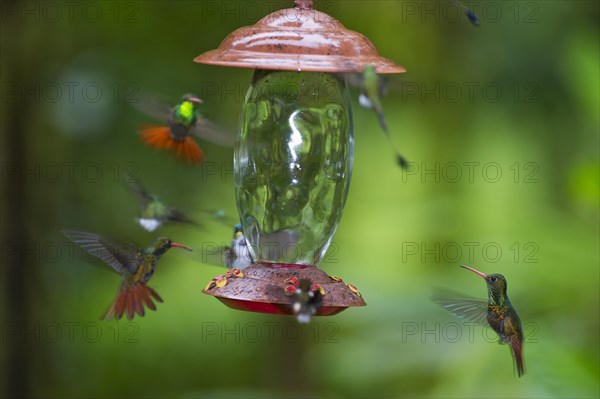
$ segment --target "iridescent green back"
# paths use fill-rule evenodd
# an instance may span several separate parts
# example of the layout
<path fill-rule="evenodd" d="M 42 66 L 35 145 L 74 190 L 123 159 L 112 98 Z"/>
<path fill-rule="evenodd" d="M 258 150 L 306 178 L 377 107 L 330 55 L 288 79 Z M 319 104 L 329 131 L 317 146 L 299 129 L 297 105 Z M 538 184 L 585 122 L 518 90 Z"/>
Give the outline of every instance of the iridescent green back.
<path fill-rule="evenodd" d="M 197 104 L 190 101 L 183 101 L 174 108 L 173 113 L 173 122 L 179 123 L 187 126 L 191 126 L 196 123 L 198 115 L 198 108 Z"/>

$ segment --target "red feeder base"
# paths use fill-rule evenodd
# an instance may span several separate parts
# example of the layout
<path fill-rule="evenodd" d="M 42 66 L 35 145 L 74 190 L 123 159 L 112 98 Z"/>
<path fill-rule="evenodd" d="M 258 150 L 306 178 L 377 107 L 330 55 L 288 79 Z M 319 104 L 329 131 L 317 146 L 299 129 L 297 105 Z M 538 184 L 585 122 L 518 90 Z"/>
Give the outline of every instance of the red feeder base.
<path fill-rule="evenodd" d="M 321 270 L 312 265 L 278 264 L 261 262 L 252 265 L 240 271 L 235 269 L 229 270 L 225 276 L 218 276 L 213 279 L 202 292 L 208 295 L 214 296 L 230 308 L 246 311 L 275 314 L 292 314 L 290 303 L 290 297 L 285 295 L 285 288 L 290 285 L 289 279 L 293 277 L 299 279 L 309 279 L 312 283 L 321 286 L 324 292 L 322 304 L 316 315 L 321 316 L 327 316 L 334 315 L 350 307 L 366 305 L 361 295 L 355 286 L 344 283 L 341 278 L 329 276 Z"/>

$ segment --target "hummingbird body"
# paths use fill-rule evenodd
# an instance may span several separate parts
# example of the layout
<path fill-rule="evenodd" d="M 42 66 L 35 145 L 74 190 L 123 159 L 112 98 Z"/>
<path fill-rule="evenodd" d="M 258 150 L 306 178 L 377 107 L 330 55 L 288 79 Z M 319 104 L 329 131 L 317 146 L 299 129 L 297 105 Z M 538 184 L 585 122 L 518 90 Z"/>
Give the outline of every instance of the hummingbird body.
<path fill-rule="evenodd" d="M 112 267 L 115 271 L 123 276 L 115 299 L 103 319 L 107 320 L 114 316 L 118 321 L 126 311 L 128 320 L 133 319 L 135 313 L 142 317 L 145 313 L 144 306 L 152 310 L 157 310 L 153 300 L 163 302 L 161 297 L 151 288 L 146 285 L 151 278 L 161 256 L 170 248 L 176 247 L 192 251 L 189 248 L 163 237 L 158 238 L 150 246 L 143 250 L 133 244 L 125 243 L 116 240 L 90 233 L 78 231 L 62 230 L 65 236 L 94 256 L 102 260 Z"/>
<path fill-rule="evenodd" d="M 225 263 L 226 267 L 231 269 L 233 268 L 242 270 L 254 263 L 248 247 L 244 233 L 240 224 L 237 224 L 234 228 L 234 235 L 232 241 L 231 246 L 225 248 Z"/>
<path fill-rule="evenodd" d="M 189 136 L 199 117 L 199 111 L 198 106 L 201 102 L 201 100 L 194 97 L 190 97 L 188 98 L 184 97 L 184 101 L 174 107 L 170 116 L 168 123 L 170 135 L 173 140 L 178 141 L 182 141 Z"/>
<path fill-rule="evenodd" d="M 407 161 L 400 153 L 389 135 L 387 123 L 385 119 L 382 101 L 381 100 L 385 90 L 385 83 L 380 76 L 376 73 L 376 69 L 374 65 L 368 65 L 363 69 L 362 80 L 360 84 L 360 91 L 359 102 L 364 108 L 372 109 L 375 113 L 379 123 L 391 146 L 395 153 L 397 161 L 400 167 L 405 168 L 407 167 Z"/>
<path fill-rule="evenodd" d="M 292 310 L 300 324 L 305 324 L 309 323 L 313 315 L 315 315 L 322 304 L 323 295 L 318 287 L 313 286 L 310 280 L 306 279 L 301 279 L 292 298 Z"/>
<path fill-rule="evenodd" d="M 500 344 L 509 344 L 516 366 L 517 375 L 521 377 L 524 373 L 523 348 L 523 332 L 521 322 L 507 295 L 507 283 L 505 277 L 500 274 L 493 274 L 487 275 L 472 268 L 462 265 L 460 266 L 475 273 L 485 279 L 487 285 L 488 297 L 487 301 L 470 298 L 459 297 L 451 298 L 446 294 L 439 294 L 434 296 L 433 300 L 455 315 L 469 321 L 483 324 L 487 323 L 498 335 Z"/>
<path fill-rule="evenodd" d="M 486 281 L 488 289 L 487 321 L 494 331 L 499 335 L 500 343 L 510 345 L 517 369 L 518 377 L 524 375 L 524 367 L 522 355 L 523 343 L 523 334 L 521 321 L 517 313 L 511 303 L 507 295 L 507 286 L 505 277 L 500 274 L 496 274 L 486 275 L 464 265 L 463 267 L 476 273 L 483 277 Z"/>
<path fill-rule="evenodd" d="M 380 78 L 376 71 L 375 67 L 372 65 L 367 65 L 363 72 L 363 86 L 359 100 L 362 106 L 373 109 L 384 132 L 388 133 L 388 127 L 385 119 L 382 102 L 381 101 L 381 89 L 382 85 L 380 82 Z"/>
<path fill-rule="evenodd" d="M 523 349 L 523 332 L 521 322 L 507 295 L 507 283 L 505 277 L 500 274 L 493 274 L 487 275 L 472 268 L 462 265 L 460 266 L 475 273 L 485 279 L 487 285 L 488 297 L 488 302 L 475 299 L 435 298 L 433 299 L 450 312 L 469 321 L 484 323 L 485 320 L 498 335 L 502 344 L 509 344 L 515 363 L 518 376 L 520 377 L 524 374 Z"/>
<path fill-rule="evenodd" d="M 197 136 L 218 145 L 231 147 L 234 141 L 233 136 L 221 131 L 206 119 L 201 116 L 199 107 L 204 101 L 193 95 L 187 94 L 182 97 L 182 101 L 171 108 L 162 108 L 149 110 L 142 104 L 138 107 L 143 111 L 161 119 L 166 122 L 167 126 L 152 126 L 139 130 L 144 142 L 150 146 L 161 149 L 170 149 L 175 151 L 179 157 L 186 159 L 190 162 L 199 164 L 204 161 L 204 152 L 191 136 Z"/>
<path fill-rule="evenodd" d="M 140 208 L 140 218 L 137 219 L 138 223 L 145 229 L 150 232 L 152 232 L 161 226 L 164 222 L 169 222 L 194 223 L 194 221 L 185 216 L 182 212 L 173 207 L 165 205 L 156 195 L 149 194 L 142 185 L 140 182 L 127 184 L 127 186 L 136 196 L 138 200 Z"/>
<path fill-rule="evenodd" d="M 152 195 L 148 197 L 149 201 L 146 207 L 142 208 L 141 217 L 137 219 L 139 224 L 145 229 L 150 232 L 152 232 L 162 225 L 165 219 L 166 211 L 166 206 L 159 201 L 157 197 Z"/>

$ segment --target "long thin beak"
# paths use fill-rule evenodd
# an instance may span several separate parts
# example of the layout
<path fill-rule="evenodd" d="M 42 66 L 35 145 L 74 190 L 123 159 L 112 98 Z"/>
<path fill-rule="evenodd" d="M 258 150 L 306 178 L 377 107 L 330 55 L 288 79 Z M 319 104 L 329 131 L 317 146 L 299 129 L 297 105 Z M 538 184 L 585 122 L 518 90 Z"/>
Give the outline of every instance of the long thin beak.
<path fill-rule="evenodd" d="M 489 277 L 485 274 L 470 267 L 464 265 L 460 265 L 460 267 L 464 268 L 473 272 L 477 274 L 483 278 L 487 280 L 488 278 Z"/>
<path fill-rule="evenodd" d="M 188 99 L 190 102 L 202 104 L 203 102 L 203 100 L 199 98 L 195 97 L 191 97 Z"/>
<path fill-rule="evenodd" d="M 184 249 L 188 251 L 193 251 L 192 249 L 188 247 L 181 244 L 175 243 L 171 243 L 171 247 L 175 247 Z"/>

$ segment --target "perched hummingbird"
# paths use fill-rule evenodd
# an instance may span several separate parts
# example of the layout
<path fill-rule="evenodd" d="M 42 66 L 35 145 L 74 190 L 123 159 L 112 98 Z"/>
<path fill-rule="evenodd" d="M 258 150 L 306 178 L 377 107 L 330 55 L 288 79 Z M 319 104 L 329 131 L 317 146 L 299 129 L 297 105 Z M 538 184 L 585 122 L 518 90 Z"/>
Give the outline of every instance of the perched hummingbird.
<path fill-rule="evenodd" d="M 224 248 L 224 254 L 225 264 L 227 268 L 243 269 L 254 263 L 251 256 L 241 224 L 237 224 L 234 228 L 234 233 L 231 245 L 232 246 Z"/>
<path fill-rule="evenodd" d="M 407 161 L 399 152 L 388 131 L 388 127 L 385 118 L 381 98 L 385 90 L 385 83 L 376 72 L 376 69 L 374 65 L 368 65 L 363 69 L 362 80 L 360 87 L 359 103 L 364 107 L 368 109 L 372 109 L 375 113 L 378 119 L 379 123 L 385 134 L 396 156 L 397 161 L 400 167 L 405 168 L 407 167 Z"/>
<path fill-rule="evenodd" d="M 523 349 L 523 334 L 521 322 L 507 295 L 507 283 L 505 277 L 500 274 L 493 274 L 487 275 L 472 268 L 467 266 L 462 265 L 460 266 L 475 273 L 485 279 L 488 291 L 488 301 L 460 298 L 462 299 L 433 298 L 433 299 L 448 311 L 459 317 L 475 322 L 483 322 L 484 319 L 499 336 L 501 344 L 509 344 L 516 366 L 518 376 L 520 377 L 524 374 Z"/>
<path fill-rule="evenodd" d="M 181 212 L 175 208 L 164 204 L 156 195 L 149 194 L 142 185 L 142 184 L 138 182 L 136 183 L 128 183 L 126 186 L 134 193 L 138 200 L 141 211 L 141 216 L 137 220 L 141 227 L 150 232 L 152 232 L 166 222 L 178 222 L 195 224 L 195 222 L 187 217 Z"/>
<path fill-rule="evenodd" d="M 292 311 L 296 316 L 298 323 L 303 324 L 309 323 L 313 315 L 315 315 L 322 305 L 323 296 L 318 286 L 313 285 L 311 281 L 307 279 L 300 279 L 294 294 L 291 298 L 292 302 L 291 303 Z"/>
<path fill-rule="evenodd" d="M 178 156 L 186 159 L 190 162 L 199 164 L 204 161 L 204 154 L 201 148 L 191 136 L 193 135 L 218 145 L 226 147 L 232 147 L 234 143 L 233 135 L 223 132 L 200 114 L 199 107 L 204 101 L 191 94 L 185 94 L 180 102 L 170 109 L 166 106 L 150 106 L 146 103 L 142 102 L 134 104 L 139 110 L 166 122 L 168 126 L 152 126 L 141 129 L 140 133 L 144 142 L 150 146 L 161 149 L 171 149 L 177 152 Z"/>
<path fill-rule="evenodd" d="M 459 1 L 457 0 L 450 0 L 454 3 L 463 11 L 473 26 L 478 27 L 480 26 L 480 22 L 476 14 L 469 8 Z"/>
<path fill-rule="evenodd" d="M 152 276 L 159 259 L 168 250 L 172 247 L 180 248 L 191 251 L 189 247 L 173 242 L 167 238 L 161 237 L 157 239 L 148 247 L 142 250 L 134 244 L 122 242 L 118 240 L 83 231 L 62 230 L 63 234 L 69 239 L 92 255 L 105 262 L 123 277 L 115 299 L 105 316 L 105 321 L 113 316 L 118 320 L 126 311 L 127 317 L 130 321 L 136 312 L 141 316 L 145 315 L 144 305 L 153 311 L 157 309 L 152 299 L 163 302 L 161 297 L 151 288 L 146 285 Z"/>

